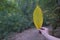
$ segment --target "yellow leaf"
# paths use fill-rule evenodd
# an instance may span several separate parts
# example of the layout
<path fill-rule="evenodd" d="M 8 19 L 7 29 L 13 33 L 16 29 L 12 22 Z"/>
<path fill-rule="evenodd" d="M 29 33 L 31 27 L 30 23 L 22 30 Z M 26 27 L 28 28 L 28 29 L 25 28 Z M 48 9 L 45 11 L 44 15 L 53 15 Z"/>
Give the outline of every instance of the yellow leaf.
<path fill-rule="evenodd" d="M 43 21 L 43 14 L 41 8 L 38 6 L 36 6 L 36 7 L 33 14 L 33 20 L 35 25 L 37 29 L 40 29 L 42 27 Z"/>

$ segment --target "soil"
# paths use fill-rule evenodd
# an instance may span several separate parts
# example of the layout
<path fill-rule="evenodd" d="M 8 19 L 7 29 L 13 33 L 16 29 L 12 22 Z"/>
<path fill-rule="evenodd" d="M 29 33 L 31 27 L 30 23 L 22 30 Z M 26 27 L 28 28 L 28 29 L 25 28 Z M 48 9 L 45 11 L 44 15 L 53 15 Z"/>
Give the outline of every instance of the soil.
<path fill-rule="evenodd" d="M 12 35 L 8 36 L 7 40 L 46 40 L 46 39 L 43 35 L 39 33 L 39 31 L 34 28 L 26 30 L 24 32 L 20 33 L 13 33 Z"/>

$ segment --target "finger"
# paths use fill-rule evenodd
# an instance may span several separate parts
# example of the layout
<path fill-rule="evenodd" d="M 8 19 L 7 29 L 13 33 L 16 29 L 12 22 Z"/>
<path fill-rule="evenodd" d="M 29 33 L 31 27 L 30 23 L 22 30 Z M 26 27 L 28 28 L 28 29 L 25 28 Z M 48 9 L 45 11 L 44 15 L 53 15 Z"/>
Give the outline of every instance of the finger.
<path fill-rule="evenodd" d="M 42 29 L 46 29 L 45 30 L 49 28 L 43 27 L 42 28 Z"/>
<path fill-rule="evenodd" d="M 46 30 L 43 28 L 41 28 L 41 30 Z"/>

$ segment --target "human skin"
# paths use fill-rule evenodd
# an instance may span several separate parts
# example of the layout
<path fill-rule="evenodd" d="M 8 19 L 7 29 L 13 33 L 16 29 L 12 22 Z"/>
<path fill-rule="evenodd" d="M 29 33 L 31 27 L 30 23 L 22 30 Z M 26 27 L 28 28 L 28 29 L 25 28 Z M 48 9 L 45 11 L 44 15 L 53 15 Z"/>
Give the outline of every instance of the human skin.
<path fill-rule="evenodd" d="M 60 40 L 60 38 L 56 38 L 56 37 L 50 35 L 49 32 L 48 28 L 44 27 L 43 27 L 38 31 L 40 31 L 43 36 L 44 36 L 49 40 Z"/>

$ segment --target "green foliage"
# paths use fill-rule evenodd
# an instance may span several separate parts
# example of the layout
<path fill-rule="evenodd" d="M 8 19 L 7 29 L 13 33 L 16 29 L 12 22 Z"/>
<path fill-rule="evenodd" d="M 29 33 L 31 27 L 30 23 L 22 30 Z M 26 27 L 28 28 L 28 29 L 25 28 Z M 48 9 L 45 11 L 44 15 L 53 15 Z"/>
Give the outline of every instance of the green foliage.
<path fill-rule="evenodd" d="M 48 25 L 53 24 L 51 25 L 55 24 L 58 18 L 58 17 L 57 13 L 54 13 L 54 11 L 57 6 L 56 0 L 48 0 L 50 1 L 47 0 L 43 1 L 45 0 L 40 0 L 39 2 L 41 7 L 43 11 L 44 17 L 44 25 Z"/>

